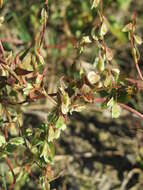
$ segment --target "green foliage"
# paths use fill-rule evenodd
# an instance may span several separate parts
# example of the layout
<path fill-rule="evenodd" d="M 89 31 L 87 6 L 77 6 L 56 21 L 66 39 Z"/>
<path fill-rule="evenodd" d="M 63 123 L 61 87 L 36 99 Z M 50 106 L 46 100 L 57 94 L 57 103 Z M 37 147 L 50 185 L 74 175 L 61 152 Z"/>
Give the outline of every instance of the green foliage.
<path fill-rule="evenodd" d="M 74 3 L 67 1 L 65 6 L 61 8 L 61 14 L 58 13 L 59 10 L 55 9 L 50 0 L 48 7 L 41 9 L 41 22 L 37 21 L 30 14 L 30 24 L 35 26 L 32 30 L 35 39 L 31 39 L 30 32 L 26 26 L 26 20 L 22 18 L 18 18 L 15 13 L 11 13 L 18 30 L 18 36 L 23 44 L 32 40 L 32 44 L 23 47 L 18 53 L 13 51 L 7 51 L 8 48 L 4 48 L 3 43 L 0 43 L 0 108 L 1 118 L 0 153 L 1 159 L 8 158 L 5 156 L 13 156 L 13 151 L 17 152 L 22 147 L 26 158 L 22 164 L 25 169 L 27 165 L 31 167 L 36 163 L 41 170 L 41 182 L 44 189 L 49 189 L 49 183 L 52 179 L 52 169 L 47 175 L 47 168 L 54 164 L 55 148 L 55 142 L 61 135 L 67 126 L 68 116 L 74 112 L 79 112 L 87 108 L 89 103 L 95 105 L 96 101 L 104 104 L 104 109 L 111 112 L 112 118 L 117 118 L 122 115 L 122 111 L 125 107 L 124 103 L 129 102 L 137 91 L 134 81 L 130 84 L 131 80 L 128 80 L 128 75 L 125 77 L 121 77 L 119 68 L 114 63 L 114 52 L 107 46 L 106 38 L 111 28 L 111 32 L 114 33 L 114 27 L 110 25 L 108 20 L 103 13 L 101 1 L 95 0 L 91 3 L 75 1 L 78 5 L 83 5 L 79 9 L 79 18 L 77 22 L 73 20 L 69 23 L 69 18 L 77 17 L 78 11 L 72 9 Z M 97 47 L 93 65 L 84 67 L 81 63 L 80 68 L 74 68 L 74 62 L 67 77 L 57 76 L 59 82 L 56 93 L 50 94 L 47 89 L 47 81 L 46 75 L 48 70 L 46 53 L 44 51 L 46 44 L 45 39 L 48 14 L 47 9 L 55 10 L 51 17 L 52 22 L 57 23 L 56 27 L 58 27 L 58 21 L 64 19 L 65 24 L 63 29 L 70 39 L 74 34 L 79 41 L 76 51 L 76 56 L 75 61 L 80 61 L 81 55 L 85 53 L 87 47 L 94 44 Z M 54 105 L 49 112 L 45 122 L 43 124 L 37 125 L 27 128 L 23 128 L 23 113 L 26 106 L 38 101 L 48 100 Z M 132 55 L 139 75 L 142 80 L 142 75 L 139 66 L 139 52 L 137 46 L 142 44 L 142 39 L 136 33 L 136 18 L 124 27 L 122 31 L 129 33 L 129 38 L 131 45 Z M 84 35 L 82 30 L 86 30 L 93 20 L 94 10 L 98 16 L 98 27 L 93 27 Z M 18 173 L 18 177 L 16 181 L 14 172 L 9 165 L 11 171 L 14 179 L 14 183 L 18 183 L 23 177 L 26 182 L 27 177 L 26 170 Z M 51 59 L 57 60 L 56 66 L 58 67 L 58 55 L 52 47 Z M 37 9 L 33 4 L 31 7 L 32 14 L 37 14 Z M 4 23 L 4 19 L 0 16 L 0 28 Z M 41 23 L 41 28 L 36 27 L 36 21 Z M 50 45 L 56 41 L 53 36 Z M 3 7 L 3 1 L 0 1 L 0 7 Z M 138 116 L 143 117 L 143 116 L 134 110 Z M 84 29 L 85 20 L 88 23 Z M 123 1 L 117 1 L 122 5 Z M 63 53 L 68 55 L 68 51 Z M 60 2 L 63 6 L 64 1 Z M 35 32 L 36 28 L 39 32 Z"/>

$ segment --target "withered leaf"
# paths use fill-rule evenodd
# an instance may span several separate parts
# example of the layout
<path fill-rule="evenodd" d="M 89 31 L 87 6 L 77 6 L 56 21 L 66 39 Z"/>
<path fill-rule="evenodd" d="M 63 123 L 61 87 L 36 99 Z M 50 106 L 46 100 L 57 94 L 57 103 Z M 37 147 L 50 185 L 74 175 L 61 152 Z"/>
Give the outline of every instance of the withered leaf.
<path fill-rule="evenodd" d="M 16 79 L 12 76 L 9 76 L 8 80 L 7 78 L 7 83 L 12 86 L 13 85 L 16 83 Z"/>
<path fill-rule="evenodd" d="M 113 58 L 113 53 L 111 49 L 110 48 L 106 48 L 106 56 L 109 61 L 111 61 Z"/>
<path fill-rule="evenodd" d="M 17 67 L 15 70 L 15 73 L 18 75 L 26 75 L 33 72 L 34 71 L 30 71 L 20 68 L 21 67 Z"/>
<path fill-rule="evenodd" d="M 127 26 L 126 24 L 122 30 L 122 32 L 128 32 L 132 30 L 133 28 L 133 24 L 131 22 L 127 24 Z"/>
<path fill-rule="evenodd" d="M 46 97 L 43 93 L 36 89 L 35 89 L 31 91 L 30 91 L 29 95 L 30 99 L 34 100 L 37 99 L 42 99 Z"/>

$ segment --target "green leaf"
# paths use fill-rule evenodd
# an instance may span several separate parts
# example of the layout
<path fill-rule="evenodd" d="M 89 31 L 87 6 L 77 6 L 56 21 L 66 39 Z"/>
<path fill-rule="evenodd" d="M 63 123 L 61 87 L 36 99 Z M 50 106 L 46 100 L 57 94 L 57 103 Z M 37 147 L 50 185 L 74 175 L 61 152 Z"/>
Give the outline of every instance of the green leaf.
<path fill-rule="evenodd" d="M 33 71 L 32 59 L 32 55 L 29 51 L 29 53 L 27 53 L 22 61 L 22 63 L 20 65 L 21 68 L 29 71 Z"/>
<path fill-rule="evenodd" d="M 55 138 L 55 133 L 52 125 L 51 127 L 50 125 L 48 137 L 48 142 L 53 142 L 53 141 Z"/>
<path fill-rule="evenodd" d="M 103 37 L 108 31 L 108 28 L 106 23 L 105 20 L 102 24 L 100 31 L 100 35 Z"/>
<path fill-rule="evenodd" d="M 43 147 L 42 152 L 41 151 L 40 157 L 44 157 L 45 162 L 48 162 L 48 158 L 49 154 L 48 153 L 48 147 L 49 149 L 48 144 L 45 140 Z"/>
<path fill-rule="evenodd" d="M 69 107 L 71 103 L 70 100 L 68 93 L 66 92 L 65 91 L 63 86 L 60 87 L 61 97 L 61 110 L 63 114 L 67 114 L 69 111 Z"/>
<path fill-rule="evenodd" d="M 112 118 L 118 118 L 120 116 L 121 112 L 121 106 L 120 108 L 119 104 L 115 103 L 114 104 L 112 107 Z"/>
<path fill-rule="evenodd" d="M 5 138 L 4 136 L 0 135 L 0 147 L 6 143 Z"/>
<path fill-rule="evenodd" d="M 82 40 L 82 43 L 88 43 L 86 44 L 91 43 L 92 43 L 91 38 L 90 40 L 89 36 L 84 36 Z"/>
<path fill-rule="evenodd" d="M 56 128 L 58 129 L 65 130 L 66 128 L 66 126 L 64 118 L 61 116 L 60 116 L 56 123 Z"/>
<path fill-rule="evenodd" d="M 93 0 L 93 2 L 91 7 L 92 8 L 90 9 L 97 8 L 100 2 L 100 0 Z"/>
<path fill-rule="evenodd" d="M 49 149 L 48 149 L 50 153 L 50 158 L 53 160 L 55 153 L 55 149 L 53 143 L 48 143 L 49 147 Z"/>
<path fill-rule="evenodd" d="M 110 86 L 111 82 L 112 84 L 112 80 L 111 76 L 108 75 L 105 80 L 104 83 L 105 88 L 106 87 Z"/>
<path fill-rule="evenodd" d="M 41 65 L 45 65 L 45 62 L 43 57 L 44 56 L 40 55 L 37 51 L 36 54 L 38 58 Z"/>
<path fill-rule="evenodd" d="M 103 72 L 105 69 L 105 58 L 101 57 L 102 58 L 97 57 L 94 62 L 94 66 L 99 72 Z"/>
<path fill-rule="evenodd" d="M 55 139 L 61 138 L 60 137 L 61 133 L 61 129 L 55 129 L 54 133 L 55 131 Z"/>
<path fill-rule="evenodd" d="M 115 102 L 113 97 L 108 101 L 107 106 L 107 107 L 112 108 Z"/>
<path fill-rule="evenodd" d="M 30 84 L 32 83 L 27 83 L 25 88 L 23 89 L 24 95 L 28 95 L 29 93 L 33 88 L 34 87 Z"/>
<path fill-rule="evenodd" d="M 9 142 L 11 145 L 16 145 L 16 146 L 24 144 L 24 139 L 21 137 L 14 137 L 16 138 L 11 138 Z"/>
<path fill-rule="evenodd" d="M 140 36 L 136 35 L 134 35 L 134 38 L 137 44 L 141 45 L 143 41 L 142 40 Z"/>
<path fill-rule="evenodd" d="M 43 157 L 46 163 L 48 162 L 53 163 L 53 159 L 55 154 L 55 150 L 53 144 L 51 143 L 47 143 L 45 140 L 44 143 L 41 154 L 40 153 L 40 157 Z"/>
<path fill-rule="evenodd" d="M 43 8 L 41 12 L 41 19 L 42 23 L 46 23 L 48 16 L 47 11 Z"/>
<path fill-rule="evenodd" d="M 2 15 L 0 18 L 0 27 L 1 27 L 4 21 L 4 17 Z"/>

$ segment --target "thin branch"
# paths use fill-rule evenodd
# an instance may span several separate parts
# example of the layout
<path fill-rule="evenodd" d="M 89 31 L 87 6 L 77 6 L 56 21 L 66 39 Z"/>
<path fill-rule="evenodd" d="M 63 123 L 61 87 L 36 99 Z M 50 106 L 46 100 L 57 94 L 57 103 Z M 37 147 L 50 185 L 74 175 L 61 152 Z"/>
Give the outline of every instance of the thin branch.
<path fill-rule="evenodd" d="M 0 39 L 0 49 L 3 56 L 4 57 L 5 52 L 1 41 Z"/>
<path fill-rule="evenodd" d="M 101 103 L 105 102 L 106 98 L 95 98 L 94 101 L 96 103 Z"/>
<path fill-rule="evenodd" d="M 136 68 L 140 78 L 141 78 L 142 82 L 143 80 L 143 76 L 140 69 L 138 64 L 136 64 Z"/>
<path fill-rule="evenodd" d="M 143 90 L 143 81 L 142 80 L 138 80 L 130 78 L 126 78 L 126 82 L 127 81 L 132 84 L 137 85 L 137 87 L 139 90 Z"/>
<path fill-rule="evenodd" d="M 5 160 L 13 176 L 13 181 L 10 187 L 10 189 L 13 189 L 16 182 L 16 177 L 12 167 L 9 159 L 7 155 L 5 158 Z"/>
<path fill-rule="evenodd" d="M 120 106 L 124 109 L 132 113 L 142 119 L 143 119 L 143 114 L 139 112 L 133 108 L 129 106 L 122 103 L 119 103 Z M 106 98 L 97 98 L 93 101 L 96 103 L 101 103 L 105 102 Z"/>
<path fill-rule="evenodd" d="M 122 103 L 120 103 L 120 106 L 124 109 L 125 109 L 130 112 L 134 114 L 142 119 L 143 119 L 143 114 L 134 109 L 129 106 Z"/>
<path fill-rule="evenodd" d="M 3 42 L 10 43 L 16 45 L 22 45 L 26 42 L 24 42 L 18 39 L 6 38 L 0 38 L 0 41 Z"/>
<path fill-rule="evenodd" d="M 136 52 L 137 51 L 136 48 L 134 37 L 134 28 L 136 25 L 136 13 L 134 13 L 134 17 L 133 21 L 132 30 L 130 33 L 131 37 L 130 40 L 132 52 L 133 59 L 136 66 L 136 69 L 140 78 L 142 79 L 140 80 L 143 80 L 143 76 L 139 67 L 139 64 Z M 135 54 L 134 52 L 135 49 Z"/>

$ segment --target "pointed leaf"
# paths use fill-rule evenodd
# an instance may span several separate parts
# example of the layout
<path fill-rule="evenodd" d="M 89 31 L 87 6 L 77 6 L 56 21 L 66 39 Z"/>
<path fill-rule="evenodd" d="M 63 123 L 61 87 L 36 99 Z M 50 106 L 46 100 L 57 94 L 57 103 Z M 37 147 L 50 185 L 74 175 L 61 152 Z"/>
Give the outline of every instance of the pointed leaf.
<path fill-rule="evenodd" d="M 106 22 L 104 21 L 102 24 L 100 31 L 100 35 L 103 36 L 107 33 L 108 29 Z"/>
<path fill-rule="evenodd" d="M 1 135 L 0 136 L 0 147 L 4 144 L 6 143 L 5 137 Z"/>
<path fill-rule="evenodd" d="M 65 130 L 66 128 L 66 126 L 64 118 L 61 116 L 60 116 L 57 121 L 56 124 L 56 128 L 58 129 Z"/>
<path fill-rule="evenodd" d="M 106 48 L 106 56 L 109 61 L 111 61 L 113 58 L 113 53 L 111 49 L 110 48 Z"/>
<path fill-rule="evenodd" d="M 60 87 L 61 97 L 61 110 L 64 115 L 68 113 L 70 104 L 71 103 L 70 100 L 68 93 L 65 91 L 63 86 Z"/>
<path fill-rule="evenodd" d="M 113 97 L 108 101 L 107 106 L 110 108 L 112 108 L 115 102 L 114 103 L 114 98 Z"/>
<path fill-rule="evenodd" d="M 120 116 L 121 112 L 121 107 L 116 103 L 115 103 L 112 108 L 112 118 L 118 118 Z"/>
<path fill-rule="evenodd" d="M 92 43 L 91 38 L 90 40 L 89 36 L 84 36 L 82 40 L 82 43 Z"/>
<path fill-rule="evenodd" d="M 53 142 L 53 141 L 55 138 L 55 133 L 53 127 L 54 126 L 50 126 L 49 130 L 48 141 L 49 142 Z"/>
<path fill-rule="evenodd" d="M 40 157 L 43 157 L 46 163 L 47 162 L 53 163 L 53 159 L 55 154 L 55 150 L 53 144 L 52 143 L 48 143 L 45 141 L 42 148 L 42 153 L 41 151 Z"/>
<path fill-rule="evenodd" d="M 91 9 L 95 8 L 99 5 L 100 1 L 101 0 L 93 0 L 92 6 Z"/>
<path fill-rule="evenodd" d="M 110 85 L 112 82 L 111 76 L 108 75 L 105 80 L 104 83 L 105 88 L 106 87 L 110 86 Z"/>
<path fill-rule="evenodd" d="M 125 26 L 122 30 L 122 32 L 128 32 L 132 30 L 133 29 L 133 25 L 134 24 L 130 23 L 126 25 Z"/>
<path fill-rule="evenodd" d="M 0 18 L 0 27 L 1 27 L 4 21 L 4 17 L 2 15 Z"/>
<path fill-rule="evenodd" d="M 141 37 L 137 35 L 134 35 L 134 38 L 137 44 L 141 45 L 142 43 L 143 42 Z"/>
<path fill-rule="evenodd" d="M 14 137 L 16 138 L 11 138 L 9 142 L 11 145 L 16 145 L 16 146 L 24 144 L 24 140 L 23 137 Z"/>

